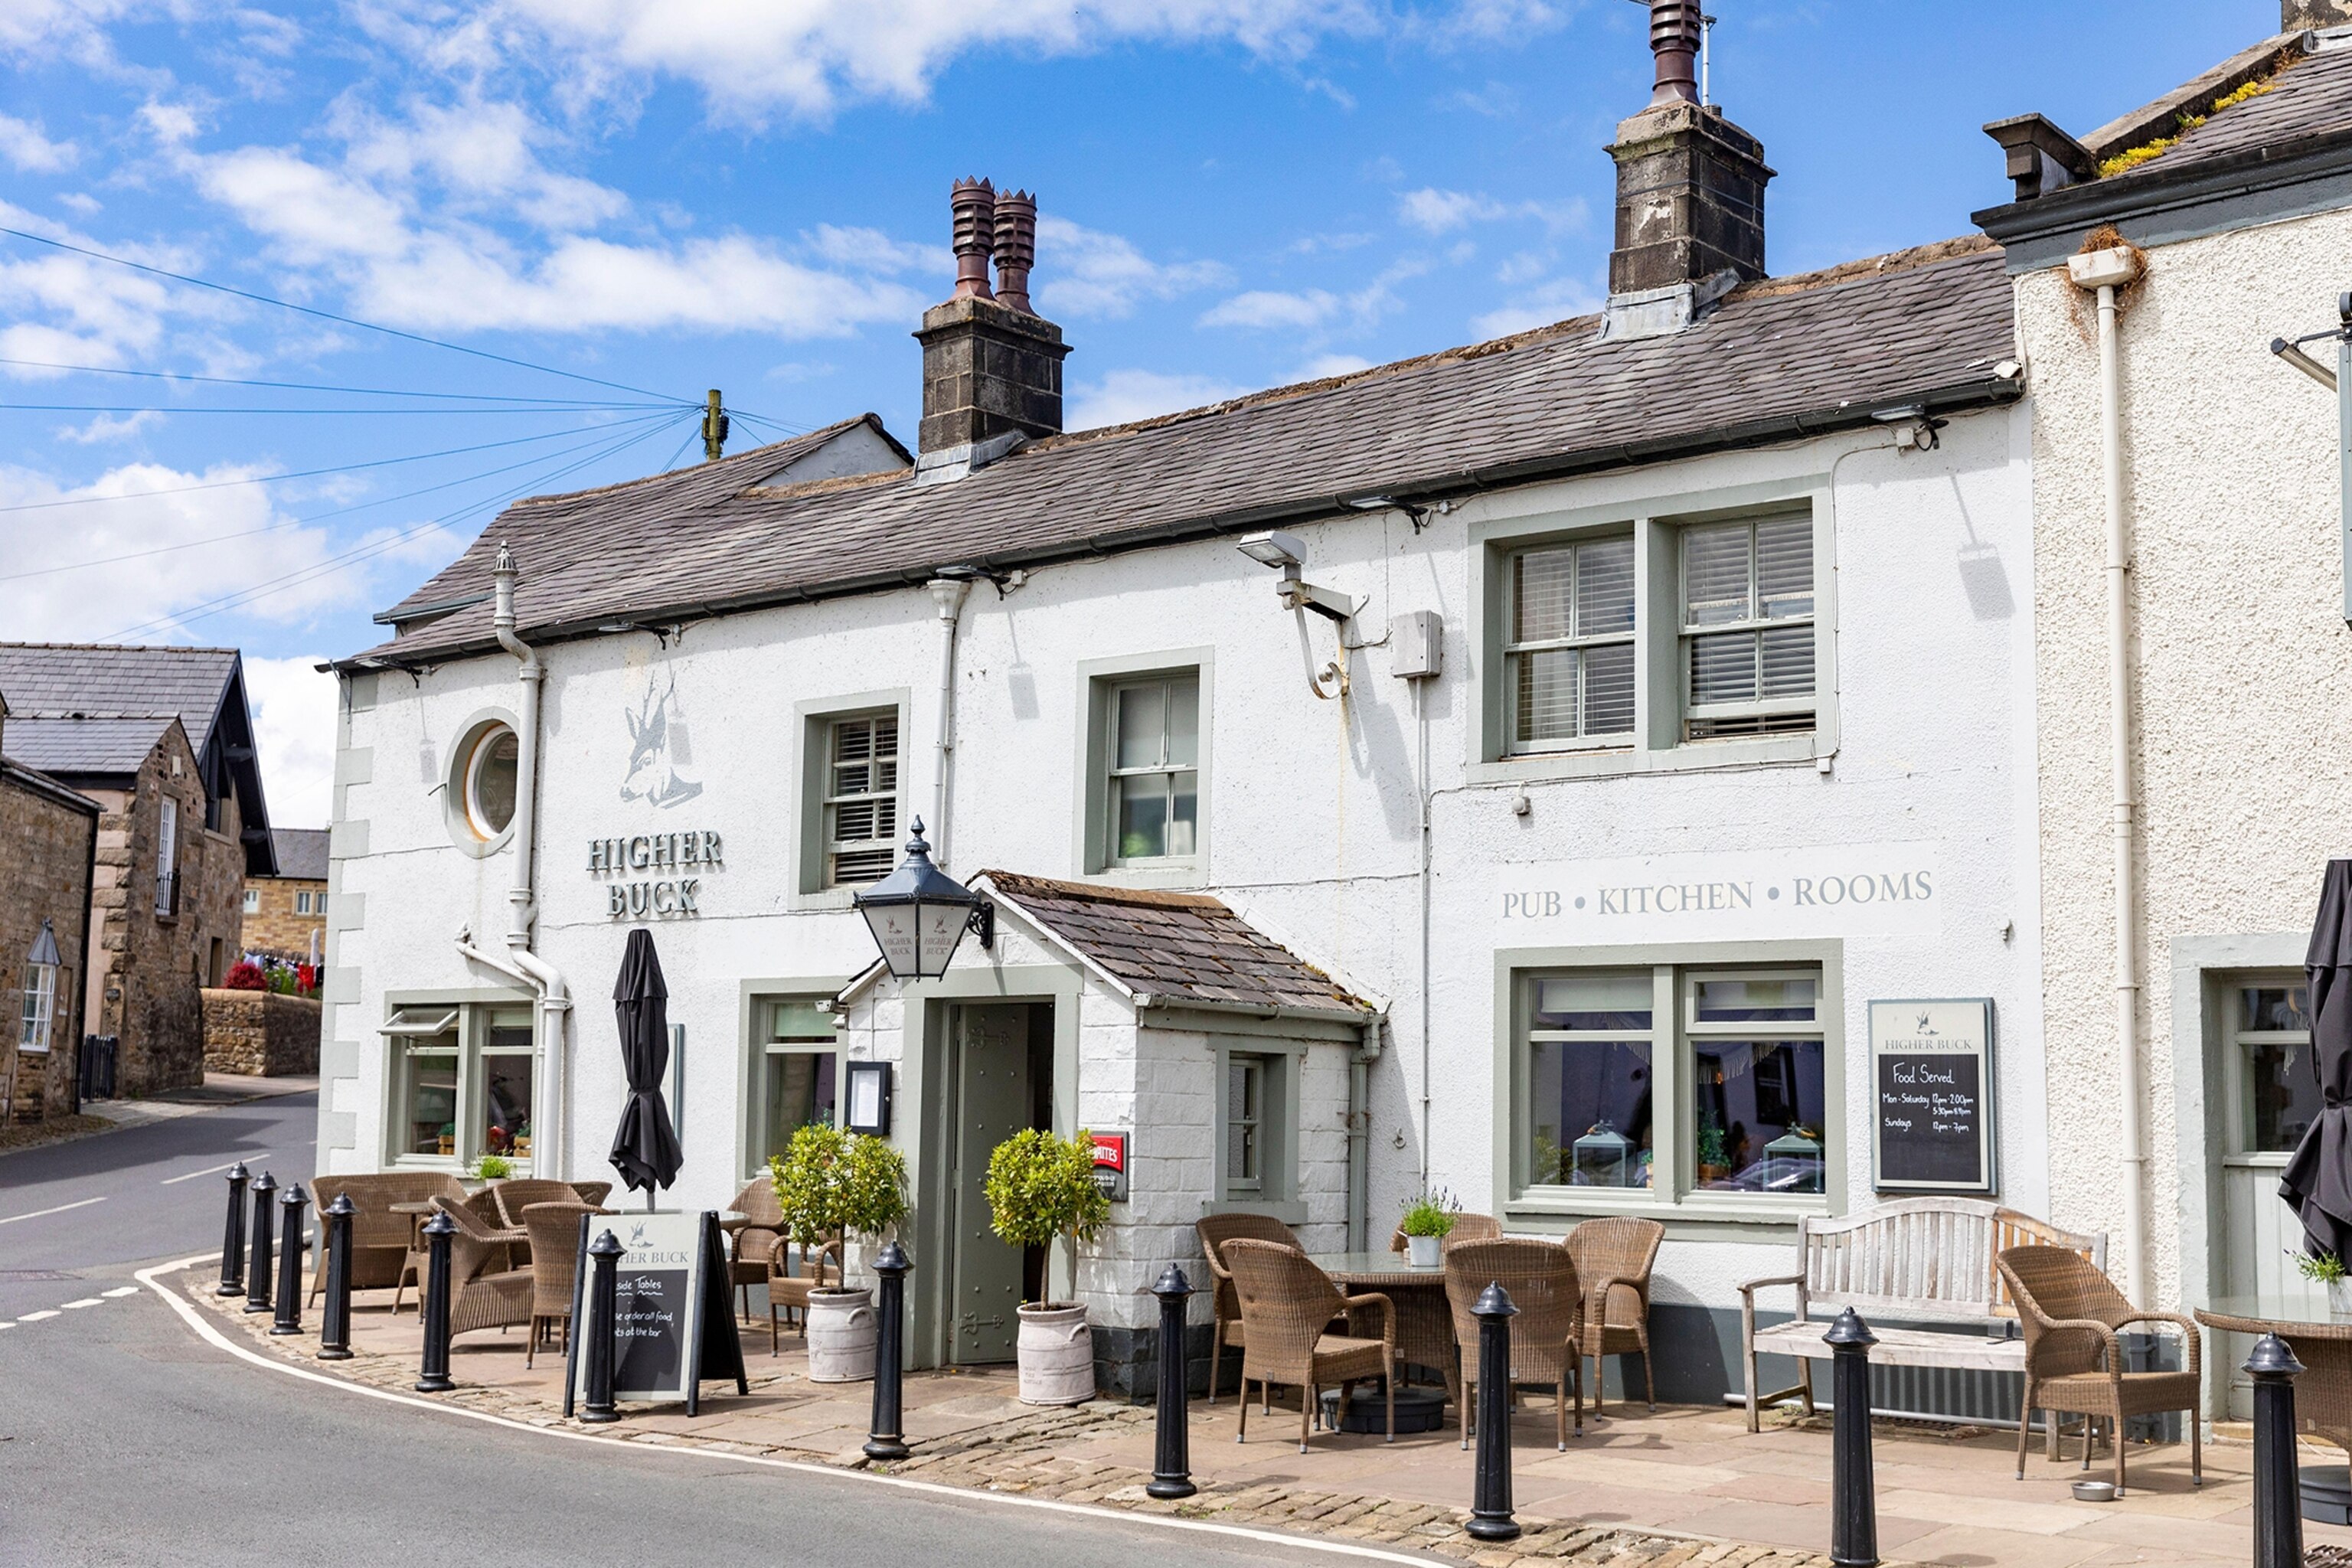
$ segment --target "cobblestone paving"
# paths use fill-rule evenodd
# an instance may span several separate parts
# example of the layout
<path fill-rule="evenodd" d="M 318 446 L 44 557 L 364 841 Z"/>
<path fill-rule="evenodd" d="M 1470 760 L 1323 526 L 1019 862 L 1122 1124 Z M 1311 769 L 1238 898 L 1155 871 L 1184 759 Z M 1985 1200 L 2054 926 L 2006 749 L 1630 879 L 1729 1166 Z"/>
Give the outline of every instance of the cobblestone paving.
<path fill-rule="evenodd" d="M 829 1424 L 794 1442 L 716 1436 L 719 1426 L 751 1426 L 751 1418 L 726 1422 L 723 1399 L 699 1422 L 714 1435 L 678 1430 L 682 1419 L 664 1412 L 627 1415 L 598 1434 L 661 1447 L 701 1448 L 870 1470 L 943 1485 L 1302 1534 L 1348 1539 L 1496 1568 L 1525 1562 L 1619 1565 L 1622 1568 L 1832 1568 L 1827 1556 L 1806 1551 L 1693 1539 L 1633 1530 L 1529 1523 L 1520 1539 L 1498 1545 L 1481 1544 L 1466 1534 L 1467 1510 L 1286 1485 L 1208 1481 L 1193 1498 L 1166 1503 L 1145 1495 L 1146 1471 L 1071 1458 L 1073 1444 L 1133 1428 L 1148 1434 L 1153 1416 L 1148 1408 L 1103 1404 L 1030 1411 L 927 1438 L 910 1436 L 913 1458 L 887 1465 L 869 1461 L 857 1441 L 839 1443 L 844 1428 Z M 240 1331 L 263 1350 L 311 1371 L 544 1427 L 572 1426 L 548 1400 L 504 1388 L 464 1385 L 445 1395 L 415 1395 L 414 1358 L 372 1352 L 356 1337 L 352 1360 L 319 1363 L 315 1314 L 307 1313 L 301 1335 L 270 1336 L 268 1314 L 245 1314 L 238 1301 L 212 1294 L 209 1276 L 190 1270 L 173 1278 L 176 1287 L 233 1334 Z M 754 1395 L 803 1395 L 814 1415 L 837 1402 L 837 1390 L 810 1384 L 791 1371 L 761 1371 L 755 1364 L 749 1379 Z"/>

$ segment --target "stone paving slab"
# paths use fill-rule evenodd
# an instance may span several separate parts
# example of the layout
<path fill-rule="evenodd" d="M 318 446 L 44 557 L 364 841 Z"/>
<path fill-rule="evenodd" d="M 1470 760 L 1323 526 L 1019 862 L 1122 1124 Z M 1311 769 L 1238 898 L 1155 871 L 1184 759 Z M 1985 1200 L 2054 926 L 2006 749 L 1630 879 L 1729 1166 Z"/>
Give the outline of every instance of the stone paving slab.
<path fill-rule="evenodd" d="M 1554 1449 L 1548 1404 L 1530 1399 L 1515 1423 L 1514 1486 L 1522 1538 L 1489 1547 L 1465 1534 L 1473 1462 L 1454 1428 L 1398 1438 L 1318 1433 L 1307 1454 L 1297 1452 L 1296 1413 L 1253 1414 L 1248 1441 L 1235 1443 L 1233 1394 L 1213 1407 L 1195 1400 L 1189 1448 L 1198 1495 L 1171 1504 L 1147 1497 L 1155 1431 L 1150 1409 L 1098 1402 L 1055 1410 L 1020 1405 L 1010 1368 L 912 1373 L 905 1380 L 904 1423 L 914 1456 L 875 1466 L 861 1452 L 870 1411 L 871 1385 L 814 1384 L 793 1338 L 771 1357 L 762 1334 L 746 1346 L 750 1396 L 708 1383 L 700 1418 L 674 1406 L 628 1406 L 604 1436 L 877 1471 L 941 1484 L 1374 1543 L 1491 1568 L 1552 1562 L 1635 1568 L 1829 1568 L 1829 1423 L 1788 1413 L 1754 1436 L 1736 1410 L 1614 1405 L 1562 1454 Z M 2206 1446 L 2207 1487 L 2191 1490 L 2185 1447 L 2133 1447 L 2130 1496 L 2108 1506 L 2075 1503 L 2068 1491 L 2079 1461 L 2052 1466 L 2035 1450 L 2023 1482 L 2014 1479 L 2014 1432 L 1882 1421 L 1876 1430 L 1880 1546 L 1891 1560 L 1945 1568 L 2102 1568 L 2126 1563 L 2241 1564 L 2251 1555 L 2251 1450 L 2225 1440 Z M 355 1305 L 352 1361 L 317 1363 L 314 1311 L 300 1336 L 269 1337 L 268 1314 L 245 1314 L 199 1271 L 171 1277 L 213 1319 L 288 1361 L 356 1382 L 412 1394 L 423 1336 L 415 1311 L 388 1312 L 389 1292 L 363 1292 Z M 541 1426 L 561 1426 L 562 1352 L 542 1349 L 525 1370 L 521 1331 L 469 1334 L 452 1346 L 457 1393 L 432 1397 Z M 2306 1524 L 2312 1563 L 2352 1568 L 2352 1531 Z"/>

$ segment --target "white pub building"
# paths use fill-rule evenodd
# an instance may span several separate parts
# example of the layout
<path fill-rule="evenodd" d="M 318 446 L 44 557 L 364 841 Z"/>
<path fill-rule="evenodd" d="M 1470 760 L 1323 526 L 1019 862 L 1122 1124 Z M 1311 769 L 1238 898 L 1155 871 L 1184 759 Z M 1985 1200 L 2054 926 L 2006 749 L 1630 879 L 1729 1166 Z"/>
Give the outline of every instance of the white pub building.
<path fill-rule="evenodd" d="M 1619 127 L 1620 199 L 1607 312 L 1469 347 L 1108 430 L 1061 431 L 1062 333 L 1029 305 L 1034 204 L 957 187 L 958 285 L 921 322 L 924 413 L 913 457 L 871 415 L 684 472 L 519 504 L 385 618 L 392 640 L 342 661 L 320 1162 L 334 1173 L 513 1155 L 541 1174 L 598 1177 L 625 1089 L 609 999 L 628 931 L 653 928 L 679 1040 L 680 1204 L 719 1207 L 805 1122 L 839 1116 L 853 1065 L 884 1065 L 891 1136 L 912 1168 L 910 1357 L 919 1365 L 1010 1359 L 1013 1305 L 1039 1266 L 989 1234 L 979 1179 L 989 1148 L 1025 1126 L 1127 1134 L 1129 1190 L 1079 1268 L 1105 1387 L 1149 1388 L 1161 1267 L 1200 1268 L 1194 1221 L 1226 1208 L 1280 1215 L 1313 1251 L 1384 1246 L 1405 1202 L 1428 1186 L 1537 1236 L 1623 1213 L 1664 1223 L 1651 1317 L 1660 1397 L 1713 1400 L 1738 1385 L 1738 1282 L 1790 1271 L 1797 1221 L 1917 1190 L 1985 1194 L 2032 1214 L 2049 1207 L 2036 868 L 2030 447 L 2004 258 L 1977 237 L 1795 278 L 1765 273 L 1762 147 L 1676 81 L 1667 51 L 1657 100 Z M 966 939 L 942 980 L 891 979 L 850 899 L 895 866 L 918 816 L 941 865 L 995 907 L 993 941 Z M 1930 1089 L 1876 1067 L 1932 1033 L 1965 1068 Z"/>

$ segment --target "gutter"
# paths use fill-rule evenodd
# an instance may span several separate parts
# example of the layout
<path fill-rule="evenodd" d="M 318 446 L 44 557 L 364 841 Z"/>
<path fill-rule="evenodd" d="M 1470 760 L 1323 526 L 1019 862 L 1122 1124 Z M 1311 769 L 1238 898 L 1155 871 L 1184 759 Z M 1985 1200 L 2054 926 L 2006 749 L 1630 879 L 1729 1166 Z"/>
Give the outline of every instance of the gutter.
<path fill-rule="evenodd" d="M 509 846 L 515 857 L 504 960 L 493 958 L 472 944 L 470 931 L 461 932 L 457 942 L 462 955 L 522 982 L 535 995 L 550 1115 L 541 1116 L 533 1163 L 538 1174 L 560 1177 L 567 1168 L 568 1142 L 566 1019 L 571 1005 L 563 975 L 534 952 L 536 814 L 539 788 L 538 745 L 544 669 L 536 652 L 515 634 L 514 591 L 517 571 L 511 552 L 501 543 L 494 572 L 494 633 L 499 645 L 519 660 L 522 689 L 518 726 L 518 780 Z"/>
<path fill-rule="evenodd" d="M 1900 408 L 1943 414 L 2007 405 L 2024 395 L 2023 378 L 2001 380 L 1985 376 L 1931 388 L 1729 425 L 1684 436 L 1580 448 L 1453 472 L 1380 489 L 1399 501 L 1435 503 L 1488 490 L 1880 426 L 1879 415 Z M 976 556 L 958 555 L 944 565 L 968 563 L 985 571 L 1028 569 L 1197 540 L 1357 515 L 1336 497 L 1314 496 L 1187 518 L 1175 522 Z M 919 586 L 937 577 L 940 567 L 908 566 L 836 578 L 818 584 L 786 584 L 632 609 L 627 614 L 639 621 L 687 621 Z M 383 647 L 332 662 L 339 672 L 435 662 L 490 652 L 499 643 L 478 636 L 457 642 Z M 620 611 L 610 610 L 534 626 L 539 645 L 592 637 Z"/>

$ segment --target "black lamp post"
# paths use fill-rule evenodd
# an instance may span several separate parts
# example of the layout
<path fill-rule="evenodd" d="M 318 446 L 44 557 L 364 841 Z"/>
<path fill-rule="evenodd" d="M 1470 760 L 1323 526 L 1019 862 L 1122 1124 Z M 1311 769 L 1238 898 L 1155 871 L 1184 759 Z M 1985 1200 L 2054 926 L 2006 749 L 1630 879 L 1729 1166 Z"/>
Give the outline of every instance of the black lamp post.
<path fill-rule="evenodd" d="M 854 905 L 865 919 L 890 973 L 898 979 L 933 979 L 943 975 L 965 931 L 973 931 L 984 950 L 993 944 L 994 904 L 953 879 L 933 865 L 920 818 L 916 818 L 903 861 L 885 879 L 854 896 Z"/>

